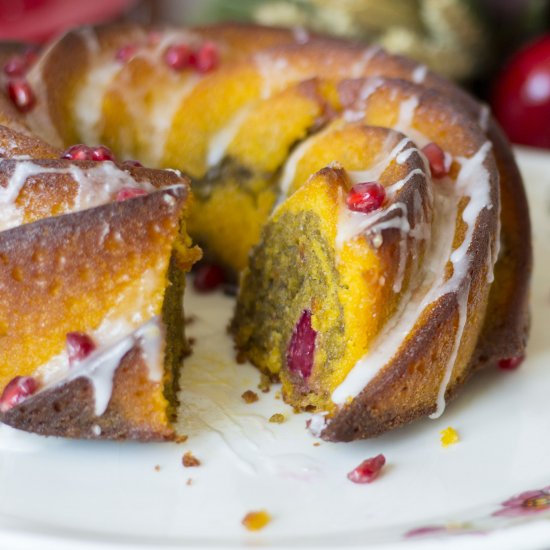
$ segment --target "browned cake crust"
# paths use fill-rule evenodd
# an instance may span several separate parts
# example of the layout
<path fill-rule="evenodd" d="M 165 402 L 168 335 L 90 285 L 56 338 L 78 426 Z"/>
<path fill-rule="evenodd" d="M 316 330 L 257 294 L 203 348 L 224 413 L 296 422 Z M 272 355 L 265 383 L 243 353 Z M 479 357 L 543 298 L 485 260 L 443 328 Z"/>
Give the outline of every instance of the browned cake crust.
<path fill-rule="evenodd" d="M 102 311 L 109 307 L 109 300 L 122 277 L 133 277 L 164 256 L 177 236 L 181 215 L 188 193 L 187 186 L 181 185 L 130 200 L 109 204 L 77 213 L 48 218 L 0 233 L 0 288 L 10 288 L 1 305 L 0 318 L 10 320 L 8 329 L 0 340 L 1 355 L 12 361 L 27 354 L 40 355 L 41 342 L 53 332 L 67 333 L 74 329 L 73 315 L 78 321 L 83 314 L 92 315 L 94 309 Z M 54 386 L 36 394 L 1 416 L 0 420 L 15 427 L 48 435 L 63 435 L 69 437 L 94 437 L 93 426 L 98 425 L 102 429 L 103 437 L 165 439 L 172 437 L 173 433 L 163 411 L 156 410 L 155 403 L 162 394 L 162 385 L 148 380 L 138 347 L 134 347 L 124 358 L 115 377 L 113 397 L 104 417 L 95 417 L 91 403 L 92 389 L 89 382 L 80 378 L 66 385 Z M 66 269 L 60 269 L 59 259 L 63 256 L 72 258 Z M 35 345 L 28 343 L 28 327 L 34 327 Z M 4 386 L 12 375 L 3 371 L 0 386 Z M 67 304 L 72 304 L 71 315 L 67 315 Z M 105 227 L 109 227 L 109 235 L 105 236 Z M 64 422 L 71 417 L 77 422 Z M 81 396 L 88 396 L 80 403 Z"/>

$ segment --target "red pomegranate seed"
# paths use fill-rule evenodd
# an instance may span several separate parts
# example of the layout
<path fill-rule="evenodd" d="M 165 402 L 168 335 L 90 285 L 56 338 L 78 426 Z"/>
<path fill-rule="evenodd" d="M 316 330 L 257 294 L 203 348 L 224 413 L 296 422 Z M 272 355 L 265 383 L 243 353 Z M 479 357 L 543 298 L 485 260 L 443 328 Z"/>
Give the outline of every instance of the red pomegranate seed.
<path fill-rule="evenodd" d="M 129 159 L 122 162 L 123 166 L 128 167 L 143 167 L 143 164 L 137 160 Z"/>
<path fill-rule="evenodd" d="M 24 75 L 28 68 L 27 62 L 24 56 L 20 55 L 14 55 L 7 60 L 3 68 L 4 73 L 9 76 L 14 77 L 20 77 Z"/>
<path fill-rule="evenodd" d="M 444 151 L 435 143 L 431 142 L 422 148 L 422 152 L 426 157 L 428 159 L 432 175 L 436 178 L 441 178 L 449 174 L 449 168 L 451 167 L 446 166 Z"/>
<path fill-rule="evenodd" d="M 180 43 L 182 44 L 175 44 L 168 47 L 165 52 L 164 57 L 166 64 L 172 69 L 176 71 L 180 71 L 190 66 L 191 50 L 187 44 Z"/>
<path fill-rule="evenodd" d="M 200 73 L 205 73 L 209 72 L 217 67 L 219 63 L 219 54 L 217 46 L 211 42 L 205 42 L 198 50 L 192 53 L 189 59 L 189 63 Z"/>
<path fill-rule="evenodd" d="M 346 198 L 346 204 L 350 210 L 367 214 L 381 207 L 386 197 L 385 188 L 377 182 L 356 183 L 350 190 Z"/>
<path fill-rule="evenodd" d="M 193 282 L 194 289 L 198 292 L 204 293 L 213 291 L 222 285 L 225 281 L 225 274 L 223 269 L 219 266 L 215 264 L 210 264 L 206 263 L 199 266 L 196 271 Z"/>
<path fill-rule="evenodd" d="M 86 145 L 82 144 L 77 144 L 72 146 L 65 150 L 61 157 L 62 159 L 77 160 L 92 160 L 92 148 Z"/>
<path fill-rule="evenodd" d="M 513 357 L 501 359 L 498 364 L 498 367 L 503 370 L 515 370 L 521 365 L 525 358 L 524 356 L 516 356 L 518 357 Z"/>
<path fill-rule="evenodd" d="M 286 357 L 287 366 L 291 372 L 299 374 L 303 379 L 307 379 L 310 375 L 313 367 L 315 346 L 317 332 L 312 328 L 311 319 L 312 315 L 310 310 L 304 310 L 292 333 Z"/>
<path fill-rule="evenodd" d="M 8 58 L 3 68 L 5 74 L 11 77 L 22 77 L 36 60 L 38 56 L 37 50 L 33 48 L 28 48 L 21 54 L 16 54 Z"/>
<path fill-rule="evenodd" d="M 150 30 L 147 36 L 147 41 L 148 45 L 153 46 L 155 46 L 159 44 L 162 37 L 162 33 L 160 31 L 156 30 Z"/>
<path fill-rule="evenodd" d="M 37 390 L 39 386 L 37 381 L 33 377 L 25 376 L 27 377 L 19 376 L 11 380 L 5 388 L 0 398 L 0 412 L 4 413 L 20 403 L 28 397 L 34 394 Z"/>
<path fill-rule="evenodd" d="M 146 195 L 148 193 L 144 190 L 139 188 L 128 187 L 124 187 L 119 190 L 116 196 L 115 200 L 121 202 L 119 201 L 123 201 L 140 196 Z"/>
<path fill-rule="evenodd" d="M 21 112 L 27 112 L 32 109 L 35 103 L 35 96 L 28 82 L 24 80 L 13 80 L 8 83 L 7 91 L 10 98 L 17 109 Z"/>
<path fill-rule="evenodd" d="M 355 483 L 370 483 L 378 477 L 386 461 L 383 453 L 376 456 L 365 460 L 353 470 L 347 474 L 348 479 Z"/>
<path fill-rule="evenodd" d="M 135 44 L 128 44 L 118 49 L 115 55 L 116 60 L 125 63 L 131 60 L 136 54 L 138 50 L 138 46 Z"/>
<path fill-rule="evenodd" d="M 91 354 L 97 347 L 91 337 L 84 333 L 78 332 L 71 332 L 66 334 L 66 345 L 69 361 L 69 365 L 73 365 L 75 363 L 83 360 Z"/>
<path fill-rule="evenodd" d="M 95 161 L 114 161 L 115 157 L 112 151 L 108 147 L 101 145 L 102 146 L 93 147 L 91 153 L 91 159 Z"/>

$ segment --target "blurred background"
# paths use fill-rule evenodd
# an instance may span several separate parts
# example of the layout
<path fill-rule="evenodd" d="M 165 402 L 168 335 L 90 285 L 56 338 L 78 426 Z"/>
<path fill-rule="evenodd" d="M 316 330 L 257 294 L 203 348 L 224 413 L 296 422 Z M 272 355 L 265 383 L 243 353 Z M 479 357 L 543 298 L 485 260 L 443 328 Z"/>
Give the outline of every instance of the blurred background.
<path fill-rule="evenodd" d="M 424 63 L 432 69 L 456 81 L 490 104 L 510 138 L 517 143 L 550 149 L 550 0 L 101 0 L 85 1 L 63 0 L 0 0 L 0 38 L 41 43 L 76 25 L 114 20 L 127 19 L 154 24 L 166 22 L 190 25 L 226 20 L 251 21 L 269 25 L 301 27 L 317 32 L 347 37 L 354 40 L 379 43 L 389 51 L 406 55 Z"/>

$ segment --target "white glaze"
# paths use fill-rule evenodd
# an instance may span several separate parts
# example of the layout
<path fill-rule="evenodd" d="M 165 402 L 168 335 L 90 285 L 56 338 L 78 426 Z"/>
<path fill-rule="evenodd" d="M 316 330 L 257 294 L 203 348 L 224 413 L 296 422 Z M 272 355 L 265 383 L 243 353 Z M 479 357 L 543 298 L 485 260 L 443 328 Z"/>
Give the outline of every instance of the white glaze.
<path fill-rule="evenodd" d="M 5 187 L 0 187 L 0 206 L 2 213 L 0 220 L 0 232 L 19 225 L 23 222 L 24 210 L 16 205 L 16 201 L 25 183 L 29 178 L 42 174 L 67 174 L 78 184 L 78 192 L 70 211 L 75 212 L 101 205 L 112 201 L 117 191 L 124 187 L 136 187 L 150 192 L 156 189 L 146 180 L 138 182 L 126 171 L 119 168 L 110 161 L 98 162 L 89 168 L 81 168 L 76 164 L 68 163 L 64 166 L 55 167 L 48 167 L 42 166 L 30 160 L 21 160 L 15 163 L 15 167 Z"/>
<path fill-rule="evenodd" d="M 424 311 L 448 293 L 455 293 L 459 306 L 458 326 L 455 333 L 455 341 L 445 368 L 438 396 L 436 415 L 441 415 L 445 407 L 444 396 L 461 343 L 462 335 L 467 318 L 466 312 L 469 289 L 468 273 L 471 261 L 469 251 L 476 221 L 482 210 L 492 208 L 490 193 L 489 175 L 484 164 L 491 147 L 490 142 L 486 142 L 471 158 L 458 158 L 461 168 L 456 182 L 452 186 L 440 185 L 434 186 L 433 228 L 431 244 L 424 261 L 424 271 L 417 287 L 409 292 L 402 300 L 398 312 L 390 319 L 365 356 L 357 362 L 345 379 L 332 393 L 332 401 L 341 407 L 351 398 L 355 398 L 399 350 Z M 460 199 L 465 196 L 470 199 L 462 214 L 462 219 L 467 226 L 463 242 L 453 251 L 454 225 L 448 222 L 455 218 Z M 448 261 L 452 262 L 453 272 L 449 280 L 444 279 L 445 267 Z"/>
<path fill-rule="evenodd" d="M 249 103 L 237 111 L 227 124 L 215 134 L 212 137 L 209 143 L 207 155 L 207 165 L 210 167 L 217 165 L 224 157 L 227 149 L 252 110 L 253 104 Z"/>
<path fill-rule="evenodd" d="M 426 65 L 422 65 L 424 64 L 418 66 L 412 71 L 411 76 L 411 80 L 415 83 L 419 84 L 423 83 L 427 75 L 428 70 Z"/>
<path fill-rule="evenodd" d="M 491 115 L 489 106 L 486 104 L 481 104 L 478 117 L 478 122 L 481 128 L 485 132 L 487 132 L 489 124 L 490 116 Z"/>
<path fill-rule="evenodd" d="M 74 112 L 75 124 L 83 141 L 89 145 L 95 145 L 99 144 L 100 138 L 100 123 L 102 119 L 103 100 L 106 92 L 109 86 L 122 67 L 121 63 L 113 59 L 104 59 L 98 61 L 91 66 L 87 72 L 85 81 L 75 93 L 74 104 Z"/>
<path fill-rule="evenodd" d="M 92 336 L 98 347 L 90 356 L 81 362 L 69 368 L 67 355 L 65 351 L 48 364 L 37 370 L 36 376 L 45 382 L 40 392 L 63 385 L 82 377 L 89 379 L 94 389 L 94 395 L 95 415 L 99 417 L 105 413 L 112 395 L 114 375 L 122 359 L 137 344 L 141 349 L 143 358 L 148 369 L 149 379 L 154 382 L 161 381 L 163 370 L 164 330 L 160 317 L 156 316 L 137 328 L 132 329 L 130 324 L 123 320 L 116 323 L 108 323 L 109 331 L 106 325 L 98 329 Z"/>

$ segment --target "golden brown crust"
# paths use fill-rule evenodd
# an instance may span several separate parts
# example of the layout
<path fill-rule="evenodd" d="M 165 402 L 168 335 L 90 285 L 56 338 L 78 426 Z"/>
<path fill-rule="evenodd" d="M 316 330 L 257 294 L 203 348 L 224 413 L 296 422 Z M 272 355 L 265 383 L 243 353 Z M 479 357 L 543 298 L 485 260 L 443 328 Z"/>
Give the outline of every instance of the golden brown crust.
<path fill-rule="evenodd" d="M 91 381 L 85 377 L 80 377 L 68 382 L 46 389 L 0 416 L 0 421 L 15 428 L 43 435 L 83 439 L 94 439 L 156 441 L 174 440 L 175 433 L 167 421 L 155 408 L 155 403 L 152 397 L 162 391 L 159 383 L 152 382 L 149 378 L 147 366 L 144 364 L 139 346 L 134 346 L 123 358 L 114 376 L 112 397 L 104 414 L 96 417 L 94 389 Z"/>

